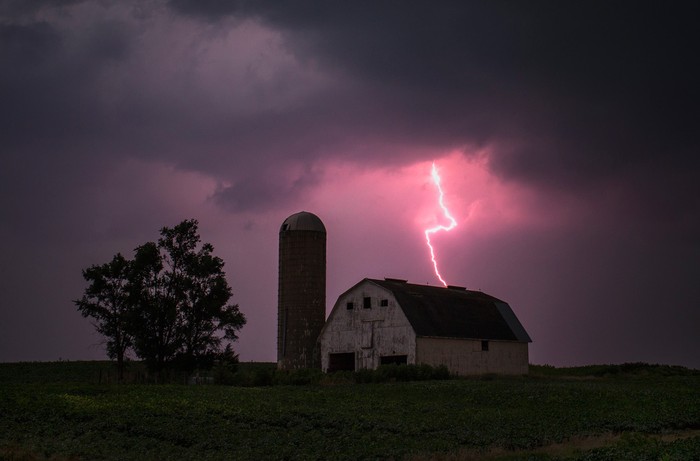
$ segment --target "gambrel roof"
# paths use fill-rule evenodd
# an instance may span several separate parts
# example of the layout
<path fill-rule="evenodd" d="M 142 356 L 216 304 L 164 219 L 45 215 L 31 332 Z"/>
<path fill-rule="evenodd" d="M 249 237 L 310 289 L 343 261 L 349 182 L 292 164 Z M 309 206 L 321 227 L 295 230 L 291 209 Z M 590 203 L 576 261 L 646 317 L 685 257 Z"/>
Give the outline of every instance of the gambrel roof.
<path fill-rule="evenodd" d="M 462 287 L 443 287 L 413 284 L 403 280 L 387 278 L 383 280 L 373 279 L 366 279 L 354 286 L 357 286 L 364 282 L 374 283 L 390 291 L 394 296 L 415 332 L 417 336 L 494 340 L 503 340 L 531 342 L 531 339 L 507 303 L 483 292 L 467 290 Z"/>

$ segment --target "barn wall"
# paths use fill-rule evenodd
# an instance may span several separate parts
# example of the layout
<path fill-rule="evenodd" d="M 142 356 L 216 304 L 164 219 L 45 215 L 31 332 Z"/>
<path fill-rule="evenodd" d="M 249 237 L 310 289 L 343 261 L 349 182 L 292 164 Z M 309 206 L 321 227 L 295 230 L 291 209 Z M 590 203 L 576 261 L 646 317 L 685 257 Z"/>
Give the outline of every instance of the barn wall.
<path fill-rule="evenodd" d="M 528 373 L 528 343 L 511 341 L 488 341 L 488 351 L 482 351 L 482 342 L 478 340 L 435 338 L 418 337 L 416 341 L 416 363 L 424 363 L 432 366 L 445 365 L 453 373 L 460 375 L 471 375 L 491 373 L 517 375 Z"/>
<path fill-rule="evenodd" d="M 359 285 L 339 298 L 335 305 L 320 337 L 322 369 L 328 371 L 329 354 L 334 353 L 355 352 L 355 369 L 365 368 L 374 369 L 379 365 L 381 356 L 407 355 L 407 363 L 415 363 L 415 335 L 407 319 L 399 307 L 393 295 L 388 291 L 370 282 Z M 367 309 L 363 308 L 365 296 L 371 299 L 371 308 Z M 347 302 L 353 302 L 353 309 L 347 309 Z M 387 306 L 381 306 L 381 300 L 386 300 Z"/>

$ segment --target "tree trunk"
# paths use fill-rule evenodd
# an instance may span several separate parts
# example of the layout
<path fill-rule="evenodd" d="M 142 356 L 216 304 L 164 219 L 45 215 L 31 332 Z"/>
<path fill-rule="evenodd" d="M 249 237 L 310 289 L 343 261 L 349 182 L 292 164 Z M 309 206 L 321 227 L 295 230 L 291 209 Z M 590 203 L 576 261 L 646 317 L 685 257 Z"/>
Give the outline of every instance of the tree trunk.
<path fill-rule="evenodd" d="M 121 384 L 123 382 L 124 374 L 124 352 L 120 350 L 117 354 L 117 382 Z"/>

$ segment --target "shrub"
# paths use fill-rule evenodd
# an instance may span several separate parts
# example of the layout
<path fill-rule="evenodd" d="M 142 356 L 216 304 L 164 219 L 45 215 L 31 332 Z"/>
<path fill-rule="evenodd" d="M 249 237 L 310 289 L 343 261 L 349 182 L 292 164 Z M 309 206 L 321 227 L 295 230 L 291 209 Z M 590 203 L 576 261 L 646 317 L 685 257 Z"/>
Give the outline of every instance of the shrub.
<path fill-rule="evenodd" d="M 295 370 L 276 370 L 273 375 L 272 384 L 279 385 L 300 385 L 319 384 L 324 376 L 322 371 L 319 369 L 299 369 Z"/>
<path fill-rule="evenodd" d="M 277 385 L 317 385 L 321 384 L 372 383 L 401 382 L 435 380 L 443 380 L 451 378 L 449 370 L 443 365 L 435 367 L 428 365 L 400 365 L 392 364 L 390 365 L 381 365 L 375 370 L 361 369 L 354 372 L 348 371 L 342 371 L 326 374 L 317 369 L 279 370 L 269 366 L 245 366 L 235 367 L 218 366 L 213 369 L 213 376 L 215 383 L 220 384 L 247 387 L 255 387 Z"/>
<path fill-rule="evenodd" d="M 434 380 L 442 380 L 451 378 L 449 371 L 446 366 L 442 365 L 435 367 L 425 364 L 416 365 L 396 364 L 381 365 L 375 370 L 363 369 L 357 370 L 354 374 L 354 379 L 356 383 L 369 383 L 419 381 Z"/>

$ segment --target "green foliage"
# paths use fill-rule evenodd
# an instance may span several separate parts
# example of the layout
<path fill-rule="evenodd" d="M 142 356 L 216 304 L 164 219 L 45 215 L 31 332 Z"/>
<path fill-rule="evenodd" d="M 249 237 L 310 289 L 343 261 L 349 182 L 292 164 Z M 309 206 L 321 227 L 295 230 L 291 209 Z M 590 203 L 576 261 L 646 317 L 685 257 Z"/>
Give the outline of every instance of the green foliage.
<path fill-rule="evenodd" d="M 59 361 L 57 362 L 32 362 L 0 363 L 0 385 L 16 384 L 67 383 L 95 384 L 99 382 L 100 375 L 115 374 L 114 362 L 105 361 Z M 132 365 L 127 362 L 127 366 Z"/>
<path fill-rule="evenodd" d="M 300 369 L 296 370 L 276 370 L 273 376 L 273 384 L 280 385 L 302 385 L 319 384 L 324 377 L 324 373 L 319 369 Z"/>
<path fill-rule="evenodd" d="M 94 318 L 97 330 L 107 338 L 107 353 L 121 364 L 127 349 L 131 347 L 137 356 L 144 360 L 149 369 L 161 374 L 167 367 L 190 372 L 196 369 L 209 369 L 216 361 L 229 360 L 232 355 L 231 344 L 237 340 L 237 332 L 246 322 L 237 305 L 227 304 L 232 294 L 223 270 L 224 262 L 213 254 L 213 246 L 208 243 L 201 244 L 197 220 L 186 220 L 172 228 L 165 227 L 160 230 L 161 238 L 156 242 L 148 242 L 136 248 L 134 260 L 127 260 L 118 253 L 110 263 L 88 268 L 82 273 L 89 284 L 82 299 L 74 301 L 83 316 Z"/>
<path fill-rule="evenodd" d="M 433 367 L 427 364 L 415 365 L 401 365 L 391 364 L 389 365 L 381 365 L 375 370 L 369 370 L 365 369 L 359 370 L 354 373 L 354 381 L 358 383 L 402 382 L 415 381 L 438 380 L 450 379 L 449 370 L 444 366 Z"/>
<path fill-rule="evenodd" d="M 550 365 L 530 365 L 530 376 L 565 377 L 626 377 L 675 376 L 686 376 L 691 375 L 700 376 L 700 370 L 694 370 L 679 366 L 672 366 L 638 362 L 633 363 L 594 365 L 576 367 L 567 367 L 557 368 Z"/>
<path fill-rule="evenodd" d="M 496 449 L 500 455 L 488 459 L 655 459 L 684 460 L 700 458 L 700 436 L 691 431 L 700 427 L 700 377 L 691 372 L 672 376 L 645 375 L 632 379 L 619 375 L 589 380 L 542 376 L 481 379 L 460 379 L 356 384 L 340 379 L 353 376 L 349 373 L 322 375 L 318 384 L 256 387 L 151 385 L 110 386 L 72 382 L 81 369 L 86 372 L 87 363 L 69 362 L 49 364 L 40 373 L 30 369 L 41 364 L 0 364 L 0 458 L 7 452 L 35 454 L 37 459 L 228 459 L 249 460 L 272 459 L 430 459 L 462 452 L 487 453 Z M 315 382 L 317 375 L 307 371 L 277 374 L 273 364 L 239 364 L 228 371 L 258 379 L 289 379 L 284 384 Z M 588 437 L 609 434 L 626 434 L 620 439 L 599 448 L 583 449 L 555 457 L 536 450 L 577 437 Z M 662 440 L 657 436 L 686 430 L 691 435 L 686 439 Z M 46 382 L 41 373 L 61 375 L 59 382 Z M 21 372 L 32 376 L 20 380 Z M 60 367 L 70 368 L 61 374 Z"/>
<path fill-rule="evenodd" d="M 359 370 L 355 372 L 349 372 L 345 371 L 326 374 L 317 369 L 277 370 L 275 364 L 246 364 L 234 371 L 223 370 L 218 366 L 214 371 L 214 381 L 219 384 L 249 387 L 279 385 L 304 385 L 366 383 L 379 383 L 436 380 L 450 379 L 450 375 L 447 367 L 432 367 L 428 365 L 384 365 L 375 370 Z"/>
<path fill-rule="evenodd" d="M 120 380 L 123 373 L 123 365 L 127 351 L 133 344 L 133 336 L 129 327 L 130 318 L 133 314 L 129 290 L 129 275 L 131 271 L 131 263 L 118 253 L 109 263 L 92 266 L 82 272 L 84 278 L 89 284 L 82 298 L 73 302 L 83 317 L 89 317 L 93 319 L 96 330 L 106 338 L 106 351 L 109 358 L 117 360 Z"/>
<path fill-rule="evenodd" d="M 638 433 L 625 433 L 619 442 L 607 447 L 591 450 L 576 459 L 583 461 L 603 461 L 626 460 L 649 461 L 683 461 L 700 459 L 700 436 L 686 438 L 669 442 L 665 442 L 658 438 Z"/>
<path fill-rule="evenodd" d="M 276 371 L 276 364 L 272 363 L 247 363 L 239 364 L 237 363 L 235 368 L 229 367 L 222 368 L 221 364 L 214 369 L 214 382 L 218 384 L 249 387 L 269 386 L 273 384 L 273 377 Z"/>

